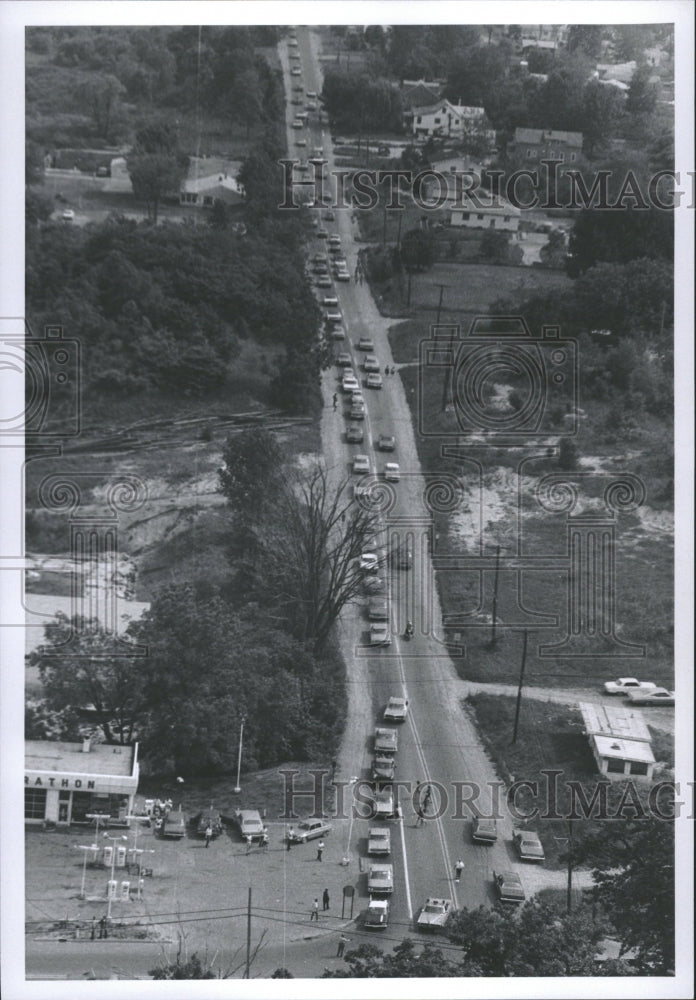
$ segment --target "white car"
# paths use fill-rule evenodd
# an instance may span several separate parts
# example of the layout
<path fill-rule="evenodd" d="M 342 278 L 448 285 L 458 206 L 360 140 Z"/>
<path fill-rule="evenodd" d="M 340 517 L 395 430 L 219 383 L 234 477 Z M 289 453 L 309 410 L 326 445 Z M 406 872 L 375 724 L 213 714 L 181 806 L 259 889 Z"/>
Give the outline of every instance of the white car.
<path fill-rule="evenodd" d="M 380 364 L 378 358 L 372 354 L 368 354 L 364 357 L 363 364 L 363 368 L 366 373 L 374 373 L 380 371 Z"/>
<path fill-rule="evenodd" d="M 374 734 L 374 744 L 375 754 L 396 754 L 398 747 L 398 738 L 396 729 L 377 727 Z"/>
<path fill-rule="evenodd" d="M 408 712 L 408 700 L 401 697 L 390 697 L 384 712 L 384 722 L 405 722 Z"/>
<path fill-rule="evenodd" d="M 386 463 L 385 465 L 384 476 L 387 481 L 394 482 L 398 482 L 400 479 L 400 468 L 398 463 Z"/>
<path fill-rule="evenodd" d="M 291 75 L 294 76 L 301 76 L 301 69 L 298 67 L 293 67 L 291 70 Z"/>
<path fill-rule="evenodd" d="M 345 336 L 346 336 L 344 328 L 340 325 L 338 325 L 333 327 L 331 331 L 331 339 L 333 340 L 340 341 L 345 340 Z"/>
<path fill-rule="evenodd" d="M 627 694 L 632 691 L 639 691 L 654 690 L 657 686 L 655 683 L 647 681 L 640 681 L 632 677 L 621 677 L 614 681 L 605 682 L 604 687 L 604 693 L 612 695 L 620 695 Z"/>
<path fill-rule="evenodd" d="M 359 389 L 359 384 L 354 374 L 345 374 L 342 380 L 342 388 L 344 392 L 352 392 Z"/>
<path fill-rule="evenodd" d="M 443 928 L 446 923 L 452 908 L 452 900 L 450 899 L 432 897 L 427 899 L 417 919 L 416 924 L 418 930 L 434 930 Z"/>
<path fill-rule="evenodd" d="M 65 209 L 62 213 L 61 217 L 64 222 L 73 222 L 75 217 L 75 212 L 71 209 Z"/>
<path fill-rule="evenodd" d="M 361 337 L 357 345 L 358 349 L 368 352 L 374 352 L 374 342 L 371 338 L 365 337 Z"/>
<path fill-rule="evenodd" d="M 334 273 L 335 278 L 337 281 L 346 282 L 350 282 L 350 276 L 347 270 L 343 269 L 336 269 Z"/>
<path fill-rule="evenodd" d="M 342 316 L 340 311 L 336 310 L 328 310 L 325 315 L 326 322 L 330 324 L 340 324 L 342 320 Z"/>
<path fill-rule="evenodd" d="M 325 308 L 338 307 L 338 298 L 334 296 L 325 296 L 323 299 L 323 304 Z"/>
<path fill-rule="evenodd" d="M 369 373 L 365 380 L 365 384 L 367 388 L 381 389 L 383 386 L 383 380 L 381 374 L 377 373 Z"/>
<path fill-rule="evenodd" d="M 362 454 L 353 456 L 352 472 L 358 474 L 369 473 L 370 471 L 370 465 L 369 456 Z"/>
<path fill-rule="evenodd" d="M 304 129 L 304 124 L 303 120 L 299 118 L 295 118 L 292 123 L 292 129 Z"/>
<path fill-rule="evenodd" d="M 368 869 L 367 886 L 369 894 L 391 894 L 393 891 L 393 868 L 391 864 L 385 863 L 372 863 Z"/>
<path fill-rule="evenodd" d="M 291 828 L 291 832 L 288 833 L 288 839 L 293 843 L 305 843 L 309 840 L 324 836 L 330 832 L 332 828 L 331 824 L 322 819 L 309 819 L 300 823 L 296 830 Z"/>
<path fill-rule="evenodd" d="M 372 794 L 372 810 L 374 817 L 380 819 L 389 818 L 393 818 L 394 814 L 394 800 L 392 788 L 385 788 L 376 790 Z"/>
<path fill-rule="evenodd" d="M 389 919 L 389 899 L 376 899 L 370 898 L 363 924 L 364 928 L 377 929 L 386 929 Z"/>
<path fill-rule="evenodd" d="M 389 623 L 376 623 L 371 625 L 370 630 L 370 645 L 375 646 L 379 646 L 390 645 L 392 640 L 390 632 L 390 627 Z"/>
<path fill-rule="evenodd" d="M 377 553 L 373 552 L 365 552 L 360 555 L 359 568 L 362 570 L 368 572 L 372 572 L 377 570 L 379 563 L 379 559 Z"/>

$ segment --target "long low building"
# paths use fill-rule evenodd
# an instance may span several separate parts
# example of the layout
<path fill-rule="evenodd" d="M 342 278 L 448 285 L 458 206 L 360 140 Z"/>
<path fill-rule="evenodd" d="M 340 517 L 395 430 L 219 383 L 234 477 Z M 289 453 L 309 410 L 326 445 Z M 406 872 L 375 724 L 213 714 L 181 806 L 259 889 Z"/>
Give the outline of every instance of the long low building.
<path fill-rule="evenodd" d="M 592 703 L 580 703 L 579 707 L 583 718 L 585 733 L 588 737 L 593 755 L 599 771 L 610 780 L 622 780 L 629 778 L 651 780 L 656 762 L 652 751 L 650 732 L 640 712 L 635 709 L 607 707 Z"/>
<path fill-rule="evenodd" d="M 97 814 L 105 816 L 111 825 L 126 825 L 132 812 L 139 779 L 138 745 L 106 745 L 86 739 L 79 743 L 29 740 L 25 742 L 25 823 L 36 825 L 54 824 L 58 826 L 92 822 L 88 817 Z"/>

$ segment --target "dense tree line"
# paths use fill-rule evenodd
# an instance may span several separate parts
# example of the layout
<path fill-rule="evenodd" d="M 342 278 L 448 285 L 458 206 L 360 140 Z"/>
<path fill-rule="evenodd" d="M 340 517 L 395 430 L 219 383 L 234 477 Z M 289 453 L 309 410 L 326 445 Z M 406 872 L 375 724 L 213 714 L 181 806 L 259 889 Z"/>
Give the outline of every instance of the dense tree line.
<path fill-rule="evenodd" d="M 364 133 L 374 130 L 400 131 L 403 127 L 403 111 L 399 89 L 395 84 L 384 78 L 371 76 L 366 73 L 352 73 L 346 70 L 331 68 L 325 71 L 322 98 L 325 107 L 332 120 L 338 128 Z"/>
<path fill-rule="evenodd" d="M 82 343 L 87 386 L 103 392 L 127 392 L 144 388 L 195 394 L 223 385 L 242 338 L 300 351 L 317 343 L 319 312 L 299 262 L 298 246 L 302 236 L 301 226 L 289 217 L 282 228 L 269 221 L 263 229 L 241 237 L 227 229 L 176 224 L 151 225 L 113 217 L 102 224 L 82 228 L 51 225 L 27 231 L 26 286 L 29 319 L 38 330 L 46 323 L 59 323 Z"/>

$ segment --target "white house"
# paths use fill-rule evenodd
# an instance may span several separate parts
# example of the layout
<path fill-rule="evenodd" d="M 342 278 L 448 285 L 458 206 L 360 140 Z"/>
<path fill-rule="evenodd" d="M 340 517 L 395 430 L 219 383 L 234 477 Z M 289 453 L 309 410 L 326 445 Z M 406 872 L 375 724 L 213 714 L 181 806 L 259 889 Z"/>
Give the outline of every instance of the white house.
<path fill-rule="evenodd" d="M 192 157 L 187 178 L 182 182 L 179 196 L 180 204 L 201 207 L 210 207 L 218 200 L 228 204 L 239 204 L 245 196 L 244 186 L 238 181 L 238 173 L 241 167 L 241 162 L 215 160 L 211 158 L 196 159 Z"/>
<path fill-rule="evenodd" d="M 449 173 L 441 172 L 441 177 L 428 182 L 425 191 L 425 199 L 430 202 L 440 202 L 448 217 L 448 224 L 454 227 L 495 229 L 503 231 L 518 232 L 521 215 L 520 210 L 500 196 L 492 193 L 480 187 L 468 190 L 472 185 L 472 172 L 451 169 Z"/>
<path fill-rule="evenodd" d="M 607 707 L 592 703 L 580 703 L 579 707 L 595 761 L 601 774 L 610 780 L 623 780 L 627 778 L 651 780 L 656 761 L 652 752 L 650 733 L 641 713 L 635 709 Z"/>
<path fill-rule="evenodd" d="M 484 109 L 480 107 L 464 106 L 460 104 L 454 105 L 445 99 L 436 104 L 426 107 L 415 108 L 413 118 L 412 129 L 414 135 L 422 137 L 437 136 L 462 139 L 469 134 L 483 132 L 491 141 L 495 141 L 495 131 L 491 130 Z"/>

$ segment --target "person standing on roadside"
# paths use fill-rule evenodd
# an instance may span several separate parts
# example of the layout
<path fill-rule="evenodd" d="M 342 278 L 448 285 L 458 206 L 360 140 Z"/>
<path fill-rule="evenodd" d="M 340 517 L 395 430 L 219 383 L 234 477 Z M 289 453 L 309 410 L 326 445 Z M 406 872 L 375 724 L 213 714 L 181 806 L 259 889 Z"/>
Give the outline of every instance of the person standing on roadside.
<path fill-rule="evenodd" d="M 205 847 L 208 848 L 213 835 L 213 831 L 211 826 L 209 822 L 205 830 Z"/>
<path fill-rule="evenodd" d="M 245 838 L 246 844 L 246 855 L 250 854 L 252 847 L 252 838 L 250 834 L 247 834 Z"/>
<path fill-rule="evenodd" d="M 108 939 L 108 935 L 107 918 L 105 914 L 99 921 L 99 939 Z"/>
<path fill-rule="evenodd" d="M 456 863 L 454 867 L 455 882 L 460 882 L 461 876 L 465 866 L 463 861 L 459 858 Z"/>
<path fill-rule="evenodd" d="M 319 840 L 317 847 L 317 861 L 322 862 L 323 858 L 322 858 L 325 845 L 323 840 Z"/>
<path fill-rule="evenodd" d="M 328 888 L 325 888 L 323 892 L 322 903 L 323 901 L 323 910 L 325 911 L 330 908 L 330 900 Z"/>
<path fill-rule="evenodd" d="M 318 898 L 315 898 L 313 902 L 310 917 L 310 923 L 313 919 L 318 923 L 318 919 L 319 905 Z"/>
<path fill-rule="evenodd" d="M 339 958 L 343 957 L 345 950 L 346 945 L 350 939 L 343 934 L 339 938 L 338 944 L 337 953 L 336 957 Z"/>
<path fill-rule="evenodd" d="M 263 853 L 268 853 L 269 847 L 269 837 L 268 828 L 264 826 L 262 837 L 261 845 Z"/>
<path fill-rule="evenodd" d="M 288 853 L 291 849 L 292 844 L 292 840 L 294 836 L 294 828 L 290 827 L 286 840 L 286 850 Z"/>

